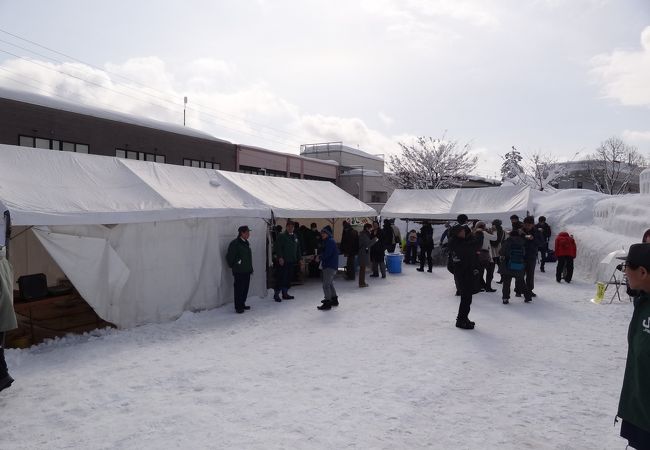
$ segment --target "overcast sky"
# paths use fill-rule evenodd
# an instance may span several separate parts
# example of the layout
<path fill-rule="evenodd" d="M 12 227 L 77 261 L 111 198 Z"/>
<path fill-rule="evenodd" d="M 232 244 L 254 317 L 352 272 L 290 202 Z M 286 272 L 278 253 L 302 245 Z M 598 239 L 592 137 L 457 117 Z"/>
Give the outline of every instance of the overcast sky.
<path fill-rule="evenodd" d="M 250 0 L 160 2 L 147 0 L 99 2 L 83 0 L 0 0 L 0 85 L 177 123 L 183 122 L 183 96 L 188 96 L 187 125 L 232 141 L 297 154 L 301 143 L 339 141 L 377 155 L 399 152 L 398 141 L 407 142 L 420 135 L 470 142 L 479 159 L 478 175 L 496 176 L 502 157 L 514 144 L 525 156 L 540 150 L 564 161 L 593 151 L 603 140 L 618 135 L 650 158 L 650 1 L 646 0 Z"/>

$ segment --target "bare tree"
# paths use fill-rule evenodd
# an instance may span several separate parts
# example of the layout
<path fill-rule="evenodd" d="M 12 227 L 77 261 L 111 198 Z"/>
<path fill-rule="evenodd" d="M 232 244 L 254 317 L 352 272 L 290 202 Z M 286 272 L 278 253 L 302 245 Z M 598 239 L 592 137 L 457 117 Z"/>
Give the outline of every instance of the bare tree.
<path fill-rule="evenodd" d="M 458 141 L 451 141 L 444 139 L 435 139 L 431 137 L 418 137 L 415 143 L 409 145 L 399 142 L 402 152 L 398 156 L 390 155 L 389 168 L 392 172 L 388 177 L 396 187 L 404 189 L 435 189 L 457 187 L 462 182 L 467 180 L 468 173 L 475 169 L 478 161 L 478 157 L 469 155 L 470 144 L 465 144 L 462 148 L 458 148 Z"/>
<path fill-rule="evenodd" d="M 566 169 L 564 165 L 559 165 L 557 159 L 548 154 L 543 154 L 540 150 L 523 159 L 518 150 L 513 146 L 512 151 L 503 156 L 504 162 L 502 165 L 503 180 L 518 185 L 526 185 L 536 190 L 545 191 L 556 180 L 566 174 Z"/>
<path fill-rule="evenodd" d="M 612 195 L 617 195 L 628 192 L 628 187 L 631 181 L 637 177 L 642 169 L 646 164 L 645 158 L 639 153 L 635 147 L 627 145 L 623 140 L 617 137 L 612 137 L 601 143 L 594 153 L 589 156 L 587 160 L 587 169 L 591 180 L 598 191 Z"/>

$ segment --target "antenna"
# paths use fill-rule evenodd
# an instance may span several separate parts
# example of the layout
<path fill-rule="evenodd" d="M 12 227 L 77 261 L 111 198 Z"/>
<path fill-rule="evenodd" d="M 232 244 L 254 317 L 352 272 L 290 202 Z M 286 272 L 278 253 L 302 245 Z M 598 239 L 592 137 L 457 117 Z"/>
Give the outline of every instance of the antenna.
<path fill-rule="evenodd" d="M 186 95 L 184 98 L 184 103 L 183 120 L 183 126 L 187 125 L 186 124 L 186 106 L 188 101 L 188 97 Z"/>

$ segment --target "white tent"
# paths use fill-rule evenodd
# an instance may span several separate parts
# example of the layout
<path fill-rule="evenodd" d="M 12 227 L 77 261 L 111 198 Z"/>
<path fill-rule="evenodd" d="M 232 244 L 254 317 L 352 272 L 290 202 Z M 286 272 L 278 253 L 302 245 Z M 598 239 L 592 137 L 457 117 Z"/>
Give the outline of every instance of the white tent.
<path fill-rule="evenodd" d="M 293 218 L 324 218 L 365 217 L 376 216 L 376 210 L 341 189 L 332 183 L 327 181 L 300 180 L 277 177 L 263 177 L 233 172 L 219 172 L 223 177 L 271 207 L 276 217 Z"/>
<path fill-rule="evenodd" d="M 254 273 L 249 295 L 266 295 L 266 221 L 271 219 L 273 210 L 282 216 L 327 218 L 370 215 L 374 210 L 328 182 L 282 179 L 82 154 L 0 145 L 0 212 L 8 210 L 14 226 L 29 226 L 52 258 L 100 317 L 121 327 L 168 320 L 178 317 L 183 311 L 206 309 L 232 301 L 232 276 L 223 259 L 229 242 L 234 238 L 238 225 L 245 224 L 251 228 Z"/>
<path fill-rule="evenodd" d="M 241 190 L 212 180 L 219 177 L 217 171 L 159 164 L 90 155 L 60 152 L 2 145 L 0 151 L 0 209 L 10 211 L 13 226 L 33 226 L 32 230 L 49 254 L 99 316 L 121 327 L 168 320 L 177 317 L 185 310 L 198 310 L 214 307 L 232 300 L 232 277 L 224 260 L 224 254 L 239 225 L 245 222 L 252 230 L 251 244 L 254 256 L 254 273 L 250 295 L 265 295 L 265 220 L 272 216 L 268 206 Z"/>
<path fill-rule="evenodd" d="M 458 214 L 466 214 L 470 219 L 491 220 L 498 218 L 507 224 L 511 215 L 516 213 L 521 219 L 534 211 L 529 187 L 503 186 L 498 187 L 455 189 L 408 190 L 402 189 L 395 190 L 381 211 L 382 218 L 399 218 L 411 220 L 455 220 Z"/>

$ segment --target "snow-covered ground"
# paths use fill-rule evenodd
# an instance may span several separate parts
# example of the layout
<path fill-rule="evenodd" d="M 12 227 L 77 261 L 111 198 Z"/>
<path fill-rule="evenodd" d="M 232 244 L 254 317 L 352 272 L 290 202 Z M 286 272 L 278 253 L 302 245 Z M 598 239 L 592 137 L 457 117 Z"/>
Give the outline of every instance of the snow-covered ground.
<path fill-rule="evenodd" d="M 231 305 L 200 313 L 187 313 L 175 322 L 143 326 L 129 330 L 108 330 L 46 343 L 27 350 L 8 350 L 7 359 L 16 384 L 0 394 L 0 410 L 4 412 L 0 444 L 1 449 L 95 449 L 226 448 L 249 449 L 289 448 L 338 449 L 346 448 L 527 449 L 610 449 L 626 447 L 614 422 L 626 355 L 626 330 L 633 306 L 628 302 L 598 305 L 589 302 L 596 290 L 592 280 L 558 284 L 554 278 L 554 264 L 547 264 L 547 273 L 536 273 L 536 298 L 530 305 L 513 296 L 511 305 L 502 305 L 500 292 L 475 295 L 470 316 L 478 325 L 473 331 L 454 328 L 458 302 L 449 272 L 437 267 L 432 274 L 415 272 L 414 266 L 403 266 L 403 273 L 383 280 L 370 278 L 370 288 L 360 290 L 355 283 L 337 278 L 341 306 L 326 313 L 315 309 L 323 294 L 318 280 L 292 289 L 297 299 L 276 304 L 272 299 L 248 299 L 253 310 L 236 316 Z"/>
<path fill-rule="evenodd" d="M 355 283 L 337 280 L 341 306 L 326 313 L 315 309 L 323 295 L 318 280 L 293 289 L 297 299 L 276 304 L 270 297 L 248 299 L 254 309 L 236 316 L 231 305 L 199 313 L 187 313 L 172 323 L 146 325 L 128 330 L 107 330 L 53 341 L 25 350 L 8 350 L 7 360 L 16 384 L 0 394 L 0 409 L 3 413 L 0 449 L 102 449 L 223 448 L 251 449 L 288 448 L 339 449 L 343 448 L 532 449 L 624 449 L 626 441 L 618 437 L 619 425 L 614 425 L 627 348 L 626 333 L 633 306 L 627 301 L 610 303 L 611 286 L 602 305 L 591 304 L 598 262 L 608 253 L 639 241 L 650 224 L 650 195 L 606 196 L 589 191 L 569 190 L 535 195 L 535 215 L 546 215 L 555 234 L 562 230 L 573 233 L 579 246 L 573 284 L 555 283 L 554 264 L 547 264 L 547 273 L 537 273 L 534 303 L 526 304 L 513 296 L 511 305 L 502 305 L 500 292 L 475 295 L 470 317 L 478 323 L 475 331 L 458 330 L 454 325 L 458 302 L 449 272 L 437 267 L 432 274 L 415 272 L 413 265 L 384 280 L 370 278 L 370 288 L 360 290 Z"/>

